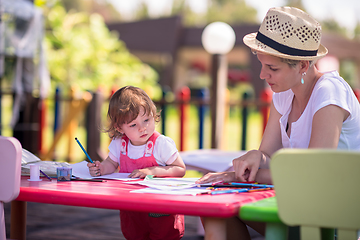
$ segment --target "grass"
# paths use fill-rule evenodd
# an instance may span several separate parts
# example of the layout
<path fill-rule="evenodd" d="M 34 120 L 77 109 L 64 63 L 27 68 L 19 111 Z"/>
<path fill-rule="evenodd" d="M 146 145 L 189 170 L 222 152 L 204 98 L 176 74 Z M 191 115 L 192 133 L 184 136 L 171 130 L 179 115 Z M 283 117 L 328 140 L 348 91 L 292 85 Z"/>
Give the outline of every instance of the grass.
<path fill-rule="evenodd" d="M 241 109 L 239 108 L 233 108 L 225 121 L 222 150 L 241 150 L 242 123 L 242 117 L 240 113 Z M 260 143 L 262 135 L 262 124 L 261 115 L 253 109 L 250 112 L 248 119 L 248 126 L 246 142 L 246 150 L 257 148 Z M 199 123 L 197 115 L 197 108 L 192 105 L 189 109 L 189 119 L 185 125 L 186 136 L 187 136 L 184 150 L 194 150 L 199 149 Z M 178 113 L 176 108 L 172 107 L 169 110 L 166 121 L 166 135 L 173 139 L 178 147 L 180 146 L 180 125 Z M 204 148 L 211 148 L 211 124 L 210 113 L 208 110 L 205 119 L 203 140 L 204 142 Z M 159 124 L 158 131 L 161 129 Z"/>

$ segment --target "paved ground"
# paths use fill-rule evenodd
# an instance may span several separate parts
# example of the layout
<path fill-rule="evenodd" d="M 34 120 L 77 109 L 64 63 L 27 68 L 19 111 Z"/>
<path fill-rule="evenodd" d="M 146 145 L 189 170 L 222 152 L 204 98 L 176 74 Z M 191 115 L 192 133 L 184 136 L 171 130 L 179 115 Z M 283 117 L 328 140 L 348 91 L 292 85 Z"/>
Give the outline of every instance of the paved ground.
<path fill-rule="evenodd" d="M 119 210 L 111 210 L 91 208 L 66 206 L 59 205 L 32 203 L 28 203 L 27 208 L 27 240 L 74 240 L 82 239 L 93 240 L 121 240 L 125 239 L 121 232 L 120 225 Z M 185 220 L 186 224 L 185 228 L 186 230 L 184 240 L 199 240 L 204 238 L 197 234 L 198 217 L 185 216 Z M 9 239 L 10 221 L 10 203 L 5 203 L 5 213 L 7 236 Z"/>
<path fill-rule="evenodd" d="M 28 203 L 27 206 L 27 240 L 99 240 L 121 240 L 125 239 L 121 232 L 120 225 L 119 210 L 111 210 L 91 208 L 56 205 L 50 204 Z M 198 221 L 198 217 L 185 216 L 185 235 L 183 240 L 202 240 L 203 236 L 199 235 L 197 231 Z M 7 236 L 9 239 L 10 221 L 10 203 L 5 203 L 5 215 Z M 253 239 L 261 240 L 264 238 L 254 235 Z"/>

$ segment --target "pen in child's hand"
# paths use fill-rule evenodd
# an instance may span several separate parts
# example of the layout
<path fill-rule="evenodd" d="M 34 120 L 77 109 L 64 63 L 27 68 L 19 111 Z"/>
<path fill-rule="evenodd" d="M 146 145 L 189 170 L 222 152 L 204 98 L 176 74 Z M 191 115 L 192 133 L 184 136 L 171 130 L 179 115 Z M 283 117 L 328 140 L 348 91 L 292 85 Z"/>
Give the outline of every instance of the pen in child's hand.
<path fill-rule="evenodd" d="M 249 187 L 257 187 L 261 188 L 260 187 L 264 188 L 264 187 L 268 188 L 272 188 L 274 187 L 273 185 L 261 184 L 246 183 L 240 182 L 242 183 L 238 182 L 231 182 L 230 185 L 238 186 Z"/>
<path fill-rule="evenodd" d="M 84 148 L 80 142 L 76 137 L 75 139 L 85 154 L 91 163 L 94 163 Z"/>

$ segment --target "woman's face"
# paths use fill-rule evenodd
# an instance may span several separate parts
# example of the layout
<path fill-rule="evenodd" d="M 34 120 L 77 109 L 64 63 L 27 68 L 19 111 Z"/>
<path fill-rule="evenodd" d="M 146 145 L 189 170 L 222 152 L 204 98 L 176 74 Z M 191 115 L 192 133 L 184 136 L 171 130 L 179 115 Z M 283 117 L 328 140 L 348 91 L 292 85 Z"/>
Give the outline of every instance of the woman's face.
<path fill-rule="evenodd" d="M 262 66 L 260 74 L 260 78 L 265 80 L 271 88 L 273 92 L 282 92 L 287 90 L 301 83 L 300 82 L 301 77 L 299 65 L 294 67 L 290 67 L 287 63 L 281 61 L 279 57 L 272 56 L 267 54 L 257 53 L 258 60 L 259 60 Z"/>

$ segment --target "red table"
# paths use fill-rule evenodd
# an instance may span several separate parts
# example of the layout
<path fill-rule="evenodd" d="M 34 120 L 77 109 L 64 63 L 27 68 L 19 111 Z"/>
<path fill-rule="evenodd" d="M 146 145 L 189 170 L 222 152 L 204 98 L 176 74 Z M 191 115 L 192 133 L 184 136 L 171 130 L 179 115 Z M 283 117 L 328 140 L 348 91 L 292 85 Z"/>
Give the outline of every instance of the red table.
<path fill-rule="evenodd" d="M 54 179 L 50 181 L 44 178 L 39 182 L 31 182 L 26 180 L 30 177 L 22 177 L 19 197 L 12 202 L 11 225 L 11 239 L 26 239 L 26 202 L 33 202 L 76 206 L 108 209 L 129 210 L 159 213 L 192 215 L 197 216 L 206 217 L 205 223 L 205 239 L 212 239 L 212 237 L 217 236 L 215 239 L 219 239 L 218 235 L 222 235 L 225 240 L 225 223 L 224 219 L 238 215 L 240 206 L 246 203 L 252 202 L 275 195 L 273 190 L 267 191 L 247 193 L 216 195 L 200 195 L 196 196 L 186 195 L 169 195 L 161 194 L 131 193 L 130 191 L 137 189 L 144 188 L 144 186 L 125 183 L 117 180 L 107 180 L 107 182 L 96 182 L 76 181 L 58 182 Z"/>

